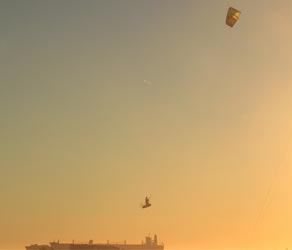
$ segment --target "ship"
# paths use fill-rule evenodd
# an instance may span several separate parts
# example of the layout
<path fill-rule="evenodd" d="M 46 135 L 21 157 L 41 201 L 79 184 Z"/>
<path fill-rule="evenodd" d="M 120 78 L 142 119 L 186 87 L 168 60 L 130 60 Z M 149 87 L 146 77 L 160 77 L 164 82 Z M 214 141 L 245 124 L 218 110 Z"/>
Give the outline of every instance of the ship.
<path fill-rule="evenodd" d="M 24 247 L 28 250 L 164 250 L 164 244 L 162 243 L 158 243 L 157 236 L 158 235 L 154 235 L 154 239 L 153 239 L 149 236 L 145 236 L 145 243 L 143 240 L 141 244 L 127 244 L 127 242 L 126 241 L 122 243 L 112 243 L 108 241 L 104 244 L 98 243 L 94 243 L 92 239 L 91 241 L 90 239 L 88 243 L 75 243 L 74 241 L 71 243 L 60 243 L 59 241 L 55 242 L 50 242 L 49 245 L 41 245 L 35 244 Z"/>

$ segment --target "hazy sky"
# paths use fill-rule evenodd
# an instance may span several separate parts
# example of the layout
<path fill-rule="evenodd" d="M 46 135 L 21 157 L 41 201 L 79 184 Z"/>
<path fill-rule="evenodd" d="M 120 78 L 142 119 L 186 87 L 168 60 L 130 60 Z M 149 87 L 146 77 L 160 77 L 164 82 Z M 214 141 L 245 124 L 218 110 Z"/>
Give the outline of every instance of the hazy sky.
<path fill-rule="evenodd" d="M 90 238 L 103 243 L 107 240 L 139 242 L 149 233 L 156 233 L 167 249 L 238 248 L 281 248 L 292 247 L 292 154 L 292 37 L 291 0 L 143 0 L 52 0 L 48 1 L 30 0 L 2 0 L 0 4 L 0 171 L 0 195 L 1 199 L 0 228 L 0 248 L 21 248 L 30 243 L 47 243 L 54 240 L 67 241 L 86 241 Z M 242 10 L 241 18 L 233 29 L 225 25 L 225 17 L 229 5 Z M 138 208 L 145 195 L 151 195 L 153 206 L 146 210 Z"/>

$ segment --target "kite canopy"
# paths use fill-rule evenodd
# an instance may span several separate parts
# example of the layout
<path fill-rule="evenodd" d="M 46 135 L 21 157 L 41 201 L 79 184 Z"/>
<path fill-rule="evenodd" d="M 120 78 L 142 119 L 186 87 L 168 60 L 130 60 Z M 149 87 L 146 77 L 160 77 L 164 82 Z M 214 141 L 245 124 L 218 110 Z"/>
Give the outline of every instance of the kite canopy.
<path fill-rule="evenodd" d="M 228 10 L 228 12 L 226 18 L 226 24 L 231 27 L 233 27 L 239 18 L 241 14 L 242 13 L 234 8 L 230 7 Z"/>

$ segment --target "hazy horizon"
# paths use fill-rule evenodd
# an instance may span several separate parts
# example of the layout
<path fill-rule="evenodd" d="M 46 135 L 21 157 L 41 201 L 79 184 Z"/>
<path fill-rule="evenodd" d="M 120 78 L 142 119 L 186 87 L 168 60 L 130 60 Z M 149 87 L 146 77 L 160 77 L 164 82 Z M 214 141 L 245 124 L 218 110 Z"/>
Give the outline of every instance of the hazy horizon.
<path fill-rule="evenodd" d="M 1 196 L 0 231 L 0 249 L 24 249 L 25 245 L 59 240 L 64 242 L 93 240 L 97 242 L 118 241 L 141 242 L 148 233 L 157 234 L 167 249 L 282 249 L 292 247 L 292 172 L 291 168 L 292 124 L 291 72 L 292 60 L 292 1 L 248 0 L 221 1 L 207 0 L 52 0 L 48 1 L 28 0 L 3 0 L 0 4 L 0 150 L 0 192 Z M 226 12 L 231 5 L 243 13 L 233 29 L 225 25 Z M 146 195 L 151 195 L 152 208 L 142 210 L 139 206 Z"/>

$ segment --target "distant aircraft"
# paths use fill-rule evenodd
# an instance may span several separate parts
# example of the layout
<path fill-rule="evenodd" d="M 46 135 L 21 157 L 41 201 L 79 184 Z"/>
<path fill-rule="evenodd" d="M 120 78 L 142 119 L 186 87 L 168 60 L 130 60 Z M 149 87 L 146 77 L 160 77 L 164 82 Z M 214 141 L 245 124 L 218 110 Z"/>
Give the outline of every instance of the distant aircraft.
<path fill-rule="evenodd" d="M 145 203 L 140 206 L 144 209 L 147 208 L 151 206 L 150 199 L 151 198 L 146 196 L 145 199 Z"/>
<path fill-rule="evenodd" d="M 239 18 L 241 14 L 242 13 L 238 10 L 234 8 L 230 7 L 228 10 L 228 12 L 226 18 L 226 24 L 231 27 L 233 27 L 235 25 Z"/>

